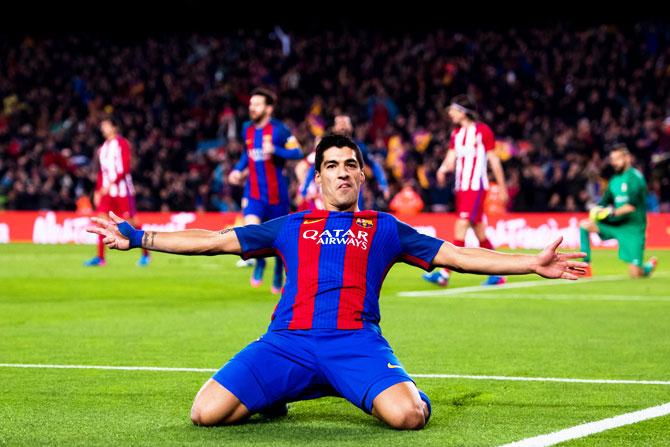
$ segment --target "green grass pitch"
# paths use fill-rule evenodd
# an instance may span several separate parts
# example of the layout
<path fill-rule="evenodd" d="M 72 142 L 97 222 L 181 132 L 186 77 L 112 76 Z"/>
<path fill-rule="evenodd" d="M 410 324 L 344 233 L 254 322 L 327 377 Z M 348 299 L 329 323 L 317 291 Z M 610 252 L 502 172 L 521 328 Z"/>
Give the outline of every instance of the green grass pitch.
<path fill-rule="evenodd" d="M 424 431 L 398 433 L 341 399 L 327 398 L 290 404 L 289 416 L 270 422 L 255 416 L 247 425 L 203 429 L 192 425 L 188 416 L 193 397 L 210 373 L 60 369 L 24 369 L 0 367 L 0 445 L 237 445 L 494 446 L 669 402 L 670 385 L 526 382 L 433 378 L 416 378 L 417 383 L 432 399 L 434 415 Z M 106 268 L 84 268 L 81 263 L 93 254 L 93 246 L 0 245 L 0 364 L 108 365 L 216 368 L 264 332 L 277 299 L 269 291 L 271 269 L 266 270 L 266 283 L 259 289 L 249 288 L 249 269 L 235 268 L 236 257 L 197 258 L 155 254 L 149 268 L 136 267 L 139 252 L 109 254 Z M 438 297 L 398 297 L 400 291 L 437 290 L 420 279 L 422 271 L 402 264 L 392 269 L 382 290 L 382 330 L 409 373 L 670 381 L 670 277 L 665 273 L 670 265 L 670 251 L 647 251 L 659 257 L 659 276 L 635 282 L 625 278 L 626 268 L 611 250 L 594 251 L 594 277 L 621 275 L 618 279 L 557 286 L 553 284 L 523 288 L 480 291 Z M 670 445 L 670 415 L 567 442 L 566 446 Z M 449 289 L 480 284 L 482 276 L 455 274 Z M 509 282 L 535 280 L 539 277 L 514 277 Z"/>

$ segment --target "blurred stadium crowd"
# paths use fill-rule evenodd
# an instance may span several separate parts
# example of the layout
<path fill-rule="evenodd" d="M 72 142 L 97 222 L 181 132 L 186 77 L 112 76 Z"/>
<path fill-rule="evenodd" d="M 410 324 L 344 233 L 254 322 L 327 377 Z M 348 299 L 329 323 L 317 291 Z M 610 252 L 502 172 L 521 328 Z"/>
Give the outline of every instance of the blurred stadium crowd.
<path fill-rule="evenodd" d="M 438 188 L 434 175 L 445 154 L 451 128 L 445 110 L 454 95 L 466 93 L 477 99 L 481 118 L 495 133 L 510 192 L 509 211 L 582 211 L 599 198 L 607 174 L 605 148 L 612 141 L 626 141 L 649 184 L 649 210 L 670 212 L 670 26 L 644 24 L 570 29 L 564 24 L 540 29 L 518 28 L 505 31 L 427 31 L 394 35 L 370 30 L 351 30 L 345 33 L 290 33 L 279 28 L 206 35 L 172 36 L 168 34 L 128 39 L 82 34 L 52 37 L 25 37 L 0 40 L 0 209 L 74 210 L 92 193 L 96 174 L 95 151 L 103 139 L 97 128 L 101 116 L 112 112 L 121 122 L 121 133 L 133 144 L 133 170 L 138 210 L 207 211 L 238 211 L 242 190 L 226 184 L 226 176 L 241 153 L 240 127 L 247 118 L 248 93 L 256 86 L 265 85 L 279 93 L 274 115 L 288 124 L 306 152 L 313 150 L 315 139 L 330 127 L 335 113 L 351 114 L 357 135 L 386 170 L 393 195 L 409 184 L 421 195 L 427 212 L 453 209 L 452 187 Z M 366 206 L 385 210 L 389 205 L 374 187 L 367 190 Z M 293 197 L 299 186 L 292 181 Z"/>

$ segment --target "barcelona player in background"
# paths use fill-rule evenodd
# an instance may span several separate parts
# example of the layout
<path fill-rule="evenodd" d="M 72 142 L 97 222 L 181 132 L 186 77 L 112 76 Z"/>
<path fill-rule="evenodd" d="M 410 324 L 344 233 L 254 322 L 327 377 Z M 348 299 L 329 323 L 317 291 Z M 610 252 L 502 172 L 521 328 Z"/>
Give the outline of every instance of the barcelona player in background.
<path fill-rule="evenodd" d="M 262 88 L 257 88 L 251 94 L 249 105 L 250 121 L 245 122 L 242 129 L 242 136 L 244 143 L 244 150 L 240 159 L 227 178 L 231 184 L 240 184 L 243 171 L 248 168 L 248 176 L 245 185 L 242 205 L 245 225 L 262 223 L 288 214 L 290 210 L 290 203 L 288 189 L 288 179 L 284 172 L 285 160 L 303 158 L 303 153 L 296 139 L 285 124 L 271 117 L 277 98 L 272 91 Z M 281 291 L 283 279 L 283 267 L 281 259 L 276 256 L 272 287 L 272 293 L 277 294 Z M 265 265 L 265 259 L 258 259 L 254 267 L 250 281 L 252 287 L 258 287 L 262 284 Z"/>

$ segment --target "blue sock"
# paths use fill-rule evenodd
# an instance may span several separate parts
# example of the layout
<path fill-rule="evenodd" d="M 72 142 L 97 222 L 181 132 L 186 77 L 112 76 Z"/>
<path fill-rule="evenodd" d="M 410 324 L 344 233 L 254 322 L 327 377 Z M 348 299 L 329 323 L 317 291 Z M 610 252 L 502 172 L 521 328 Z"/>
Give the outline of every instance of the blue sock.
<path fill-rule="evenodd" d="M 264 258 L 257 258 L 256 261 L 256 265 L 255 265 L 253 274 L 254 278 L 258 279 L 262 279 L 263 277 L 263 273 L 265 268 L 266 262 Z"/>
<path fill-rule="evenodd" d="M 428 423 L 428 419 L 429 420 L 432 413 L 432 409 L 431 402 L 429 398 L 422 390 L 418 390 L 419 394 L 421 398 L 427 405 L 428 411 L 428 415 L 425 422 Z"/>

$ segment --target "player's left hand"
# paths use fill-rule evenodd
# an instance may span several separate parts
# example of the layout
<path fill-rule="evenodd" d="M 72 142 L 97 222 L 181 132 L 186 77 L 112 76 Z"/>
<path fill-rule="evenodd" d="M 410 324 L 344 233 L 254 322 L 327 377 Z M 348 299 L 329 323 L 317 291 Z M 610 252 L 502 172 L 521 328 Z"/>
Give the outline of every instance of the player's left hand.
<path fill-rule="evenodd" d="M 562 235 L 548 246 L 540 253 L 536 257 L 535 273 L 545 278 L 575 280 L 586 273 L 587 263 L 572 260 L 578 258 L 582 258 L 587 255 L 581 252 L 559 253 L 556 251 L 563 240 Z"/>
<path fill-rule="evenodd" d="M 112 212 L 110 212 L 109 215 L 111 220 L 99 217 L 92 217 L 91 220 L 95 225 L 88 226 L 86 229 L 87 232 L 97 234 L 103 236 L 103 242 L 109 249 L 128 250 L 131 248 L 129 239 L 120 232 L 118 226 L 125 221 Z"/>

